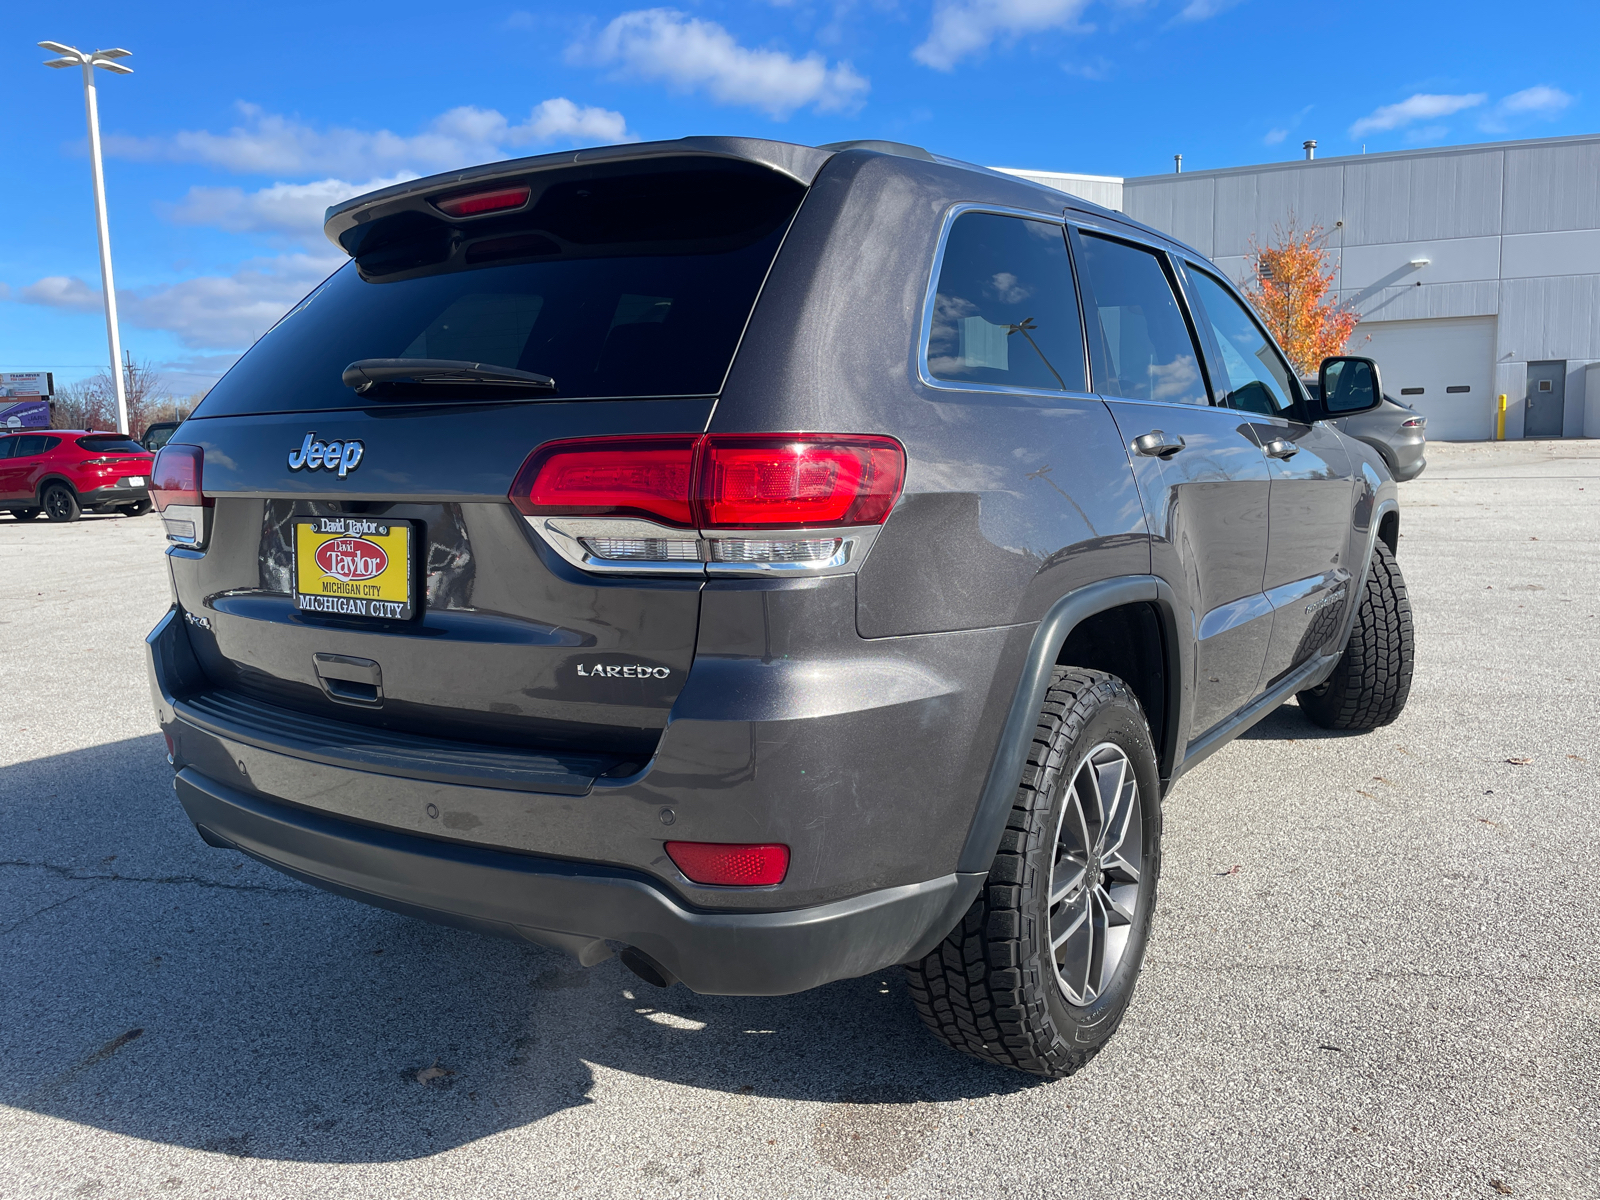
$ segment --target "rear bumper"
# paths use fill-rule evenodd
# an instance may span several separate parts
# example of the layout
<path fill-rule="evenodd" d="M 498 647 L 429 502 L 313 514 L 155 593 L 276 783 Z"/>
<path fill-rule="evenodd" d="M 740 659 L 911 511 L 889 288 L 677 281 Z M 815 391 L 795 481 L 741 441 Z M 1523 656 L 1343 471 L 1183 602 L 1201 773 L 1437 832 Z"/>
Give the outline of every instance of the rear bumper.
<path fill-rule="evenodd" d="M 607 941 L 637 947 L 698 993 L 738 995 L 782 995 L 867 973 L 927 954 L 972 902 L 983 876 L 954 874 L 797 910 L 751 913 L 697 911 L 686 907 L 648 877 L 618 868 L 490 849 L 359 824 L 236 791 L 185 766 L 173 784 L 189 817 L 213 843 L 227 843 L 272 867 L 329 891 L 424 919 L 565 949 L 591 964 L 608 955 Z"/>
<path fill-rule="evenodd" d="M 79 492 L 79 505 L 84 508 L 91 508 L 134 503 L 150 498 L 147 486 L 124 486 L 119 483 Z"/>

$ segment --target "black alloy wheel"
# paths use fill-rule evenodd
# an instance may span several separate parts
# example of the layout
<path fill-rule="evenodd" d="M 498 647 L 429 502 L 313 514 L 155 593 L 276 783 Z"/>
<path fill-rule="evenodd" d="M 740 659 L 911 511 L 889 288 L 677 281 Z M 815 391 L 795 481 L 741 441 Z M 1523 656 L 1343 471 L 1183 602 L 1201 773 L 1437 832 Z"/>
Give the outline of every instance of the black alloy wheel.
<path fill-rule="evenodd" d="M 78 500 L 72 489 L 63 484 L 57 483 L 47 488 L 43 497 L 43 506 L 48 519 L 54 522 L 68 522 L 77 520 L 81 512 Z"/>
<path fill-rule="evenodd" d="M 131 503 L 118 506 L 118 510 L 122 515 L 132 517 L 142 516 L 151 510 L 152 504 L 151 500 L 146 499 Z"/>
<path fill-rule="evenodd" d="M 13 518 L 19 521 L 30 521 L 35 519 L 41 514 L 42 509 L 38 507 L 27 507 L 10 510 Z"/>

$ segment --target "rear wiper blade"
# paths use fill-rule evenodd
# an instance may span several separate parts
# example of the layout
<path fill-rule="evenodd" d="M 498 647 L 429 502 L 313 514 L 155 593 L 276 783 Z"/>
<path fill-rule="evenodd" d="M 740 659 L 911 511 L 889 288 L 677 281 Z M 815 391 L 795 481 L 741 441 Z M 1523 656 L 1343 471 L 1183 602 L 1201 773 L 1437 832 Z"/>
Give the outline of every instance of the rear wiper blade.
<path fill-rule="evenodd" d="M 369 358 L 355 361 L 345 368 L 342 375 L 343 384 L 364 395 L 376 385 L 385 383 L 490 385 L 526 389 L 555 390 L 555 381 L 549 376 L 488 364 L 456 360 L 411 358 Z"/>

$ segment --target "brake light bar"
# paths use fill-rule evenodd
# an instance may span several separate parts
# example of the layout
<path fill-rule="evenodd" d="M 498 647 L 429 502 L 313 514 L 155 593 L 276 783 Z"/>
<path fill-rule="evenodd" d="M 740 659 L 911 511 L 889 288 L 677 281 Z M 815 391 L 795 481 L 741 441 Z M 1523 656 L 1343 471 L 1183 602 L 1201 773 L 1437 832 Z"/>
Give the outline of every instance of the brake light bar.
<path fill-rule="evenodd" d="M 884 436 L 827 434 L 724 434 L 668 437 L 599 437 L 550 442 L 530 455 L 516 477 L 509 497 L 522 513 L 532 516 L 642 517 L 673 528 L 716 530 L 833 528 L 882 524 L 892 508 L 904 482 L 905 454 L 899 442 Z M 799 557 L 812 558 L 817 551 L 807 545 Z M 742 555 L 730 540 L 727 551 Z"/>
<path fill-rule="evenodd" d="M 531 190 L 528 185 L 495 188 L 491 190 L 458 193 L 433 199 L 432 203 L 445 214 L 460 217 L 481 215 L 521 208 L 528 201 Z"/>

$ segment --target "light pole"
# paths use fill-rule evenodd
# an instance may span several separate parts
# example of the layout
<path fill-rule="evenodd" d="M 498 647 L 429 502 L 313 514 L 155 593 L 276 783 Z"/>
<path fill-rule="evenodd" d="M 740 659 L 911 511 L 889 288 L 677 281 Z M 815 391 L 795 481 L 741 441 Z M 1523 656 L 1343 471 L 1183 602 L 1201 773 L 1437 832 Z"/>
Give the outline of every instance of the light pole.
<path fill-rule="evenodd" d="M 54 68 L 81 67 L 86 105 L 95 204 L 98 228 L 101 273 L 111 365 L 117 403 L 119 433 L 129 434 L 129 426 L 116 307 L 105 198 L 95 83 L 93 71 L 97 67 L 118 74 L 132 74 L 132 69 L 114 60 L 130 57 L 130 51 L 116 48 L 86 53 L 59 43 L 44 40 L 37 45 L 62 56 L 44 64 Z"/>

